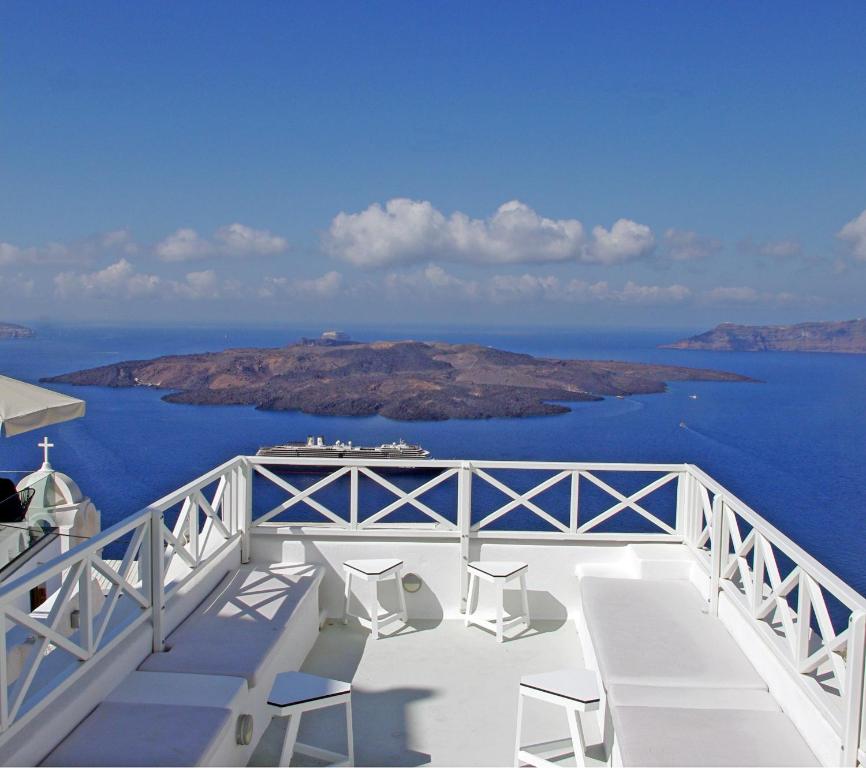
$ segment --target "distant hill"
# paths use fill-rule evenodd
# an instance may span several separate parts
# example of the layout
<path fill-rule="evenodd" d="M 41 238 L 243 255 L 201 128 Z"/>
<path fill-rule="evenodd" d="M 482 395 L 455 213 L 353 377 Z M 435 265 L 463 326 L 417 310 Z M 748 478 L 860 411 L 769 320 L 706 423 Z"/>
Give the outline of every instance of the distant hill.
<path fill-rule="evenodd" d="M 0 339 L 14 339 L 29 338 L 34 335 L 34 331 L 31 329 L 20 325 L 8 323 L 0 323 Z"/>
<path fill-rule="evenodd" d="M 846 321 L 813 322 L 790 325 L 768 326 L 753 326 L 724 323 L 707 332 L 669 344 L 661 345 L 661 348 L 721 351 L 763 351 L 866 353 L 866 318 Z"/>
<path fill-rule="evenodd" d="M 521 417 L 568 412 L 565 402 L 598 400 L 607 395 L 646 394 L 665 391 L 667 381 L 750 381 L 745 377 L 730 373 L 681 367 L 627 362 L 564 360 L 538 358 L 477 345 L 392 341 L 325 346 L 302 343 L 274 349 L 231 349 L 216 353 L 164 357 L 146 361 L 123 362 L 55 377 L 46 381 L 109 387 L 152 387 L 167 390 L 167 401 L 191 404 L 248 404 L 266 410 L 296 410 L 319 415 L 378 415 L 399 420 L 438 420 L 461 418 Z"/>

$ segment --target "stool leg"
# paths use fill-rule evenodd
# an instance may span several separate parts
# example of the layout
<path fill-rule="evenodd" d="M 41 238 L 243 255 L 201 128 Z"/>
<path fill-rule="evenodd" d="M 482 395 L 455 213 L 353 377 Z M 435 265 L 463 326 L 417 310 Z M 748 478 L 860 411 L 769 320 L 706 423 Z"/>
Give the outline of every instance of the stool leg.
<path fill-rule="evenodd" d="M 580 767 L 585 766 L 585 747 L 583 730 L 579 712 L 575 709 L 569 708 L 567 711 L 567 716 L 575 757 L 576 766 Z"/>
<path fill-rule="evenodd" d="M 496 613 L 496 641 L 502 644 L 503 640 L 504 605 L 504 585 L 503 580 L 497 578 L 496 583 L 497 600 Z"/>
<path fill-rule="evenodd" d="M 289 766 L 293 754 L 301 717 L 301 713 L 289 715 L 279 764 L 281 766 Z"/>
<path fill-rule="evenodd" d="M 520 582 L 522 601 L 523 614 L 525 619 L 524 623 L 527 630 L 530 626 L 528 597 L 526 585 L 526 574 L 524 572 L 520 574 Z"/>
<path fill-rule="evenodd" d="M 518 700 L 517 721 L 515 742 L 514 759 L 514 767 L 519 768 L 520 762 L 519 754 L 521 747 L 522 721 L 523 703 L 523 698 L 522 693 L 518 692 Z"/>
<path fill-rule="evenodd" d="M 372 597 L 370 610 L 371 622 L 372 636 L 374 640 L 378 639 L 379 606 L 378 595 L 378 579 L 374 579 L 372 582 L 373 586 L 372 591 Z"/>
<path fill-rule="evenodd" d="M 398 598 L 401 610 L 401 617 L 403 622 L 407 624 L 408 616 L 405 595 L 402 583 L 402 569 L 398 569 L 395 573 L 395 581 L 398 594 Z"/>
<path fill-rule="evenodd" d="M 345 571 L 345 588 L 343 614 L 342 621 L 345 626 L 348 622 L 349 607 L 351 592 L 351 571 Z"/>
<path fill-rule="evenodd" d="M 348 766 L 354 766 L 354 747 L 351 703 L 351 694 L 345 703 L 346 711 L 347 745 Z"/>
<path fill-rule="evenodd" d="M 477 585 L 476 576 L 474 572 L 470 571 L 469 578 L 469 582 L 467 594 L 467 601 L 464 616 L 464 626 L 468 627 L 470 623 L 470 614 L 472 613 L 473 595 L 473 591 Z"/>

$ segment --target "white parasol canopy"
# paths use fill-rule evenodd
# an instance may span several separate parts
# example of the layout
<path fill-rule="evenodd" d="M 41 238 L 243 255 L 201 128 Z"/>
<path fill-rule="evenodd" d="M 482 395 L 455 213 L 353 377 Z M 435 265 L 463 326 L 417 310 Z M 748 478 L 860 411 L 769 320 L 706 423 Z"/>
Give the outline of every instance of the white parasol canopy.
<path fill-rule="evenodd" d="M 0 376 L 0 430 L 6 437 L 84 416 L 86 406 L 85 401 L 1 375 Z"/>

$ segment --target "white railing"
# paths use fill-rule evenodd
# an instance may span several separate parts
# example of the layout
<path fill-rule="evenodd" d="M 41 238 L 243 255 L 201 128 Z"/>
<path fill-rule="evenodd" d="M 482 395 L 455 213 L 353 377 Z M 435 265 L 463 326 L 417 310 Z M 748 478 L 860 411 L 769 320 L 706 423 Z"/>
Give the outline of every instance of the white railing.
<path fill-rule="evenodd" d="M 684 465 L 614 464 L 554 462 L 362 460 L 263 458 L 247 457 L 254 474 L 284 492 L 286 498 L 250 519 L 253 527 L 275 522 L 285 525 L 323 524 L 341 529 L 363 531 L 393 527 L 392 514 L 411 506 L 417 517 L 408 525 L 425 523 L 444 533 L 492 534 L 493 524 L 522 510 L 531 514 L 538 527 L 529 528 L 507 526 L 508 533 L 517 530 L 534 534 L 563 534 L 572 538 L 586 535 L 627 538 L 633 535 L 662 537 L 681 540 L 681 534 L 676 528 L 676 494 L 671 492 L 666 511 L 669 521 L 648 510 L 642 502 L 666 486 L 674 486 L 687 473 Z M 603 530 L 605 523 L 629 510 L 649 523 L 648 530 Z M 586 515 L 581 504 L 582 489 L 589 486 L 611 503 Z M 617 489 L 609 476 L 650 475 L 649 481 L 626 493 Z M 362 514 L 362 481 L 367 481 L 367 495 L 373 489 L 388 498 Z M 288 471 L 322 476 L 304 488 L 281 473 Z M 495 496 L 503 501 L 479 513 L 479 496 L 482 502 L 485 490 L 488 501 Z M 286 512 L 303 508 L 316 513 L 317 518 L 287 517 Z M 421 498 L 435 489 L 443 491 L 450 481 L 450 491 L 441 493 L 436 505 Z M 522 477 L 536 482 L 527 489 L 519 490 L 510 485 Z M 315 495 L 328 488 L 333 492 L 329 501 L 320 501 Z M 399 472 L 410 472 L 409 481 L 398 485 Z M 543 502 L 539 499 L 552 491 L 557 493 Z M 335 488 L 343 480 L 343 489 Z"/>
<path fill-rule="evenodd" d="M 23 728 L 79 679 L 138 630 L 151 633 L 153 651 L 162 650 L 164 637 L 163 617 L 166 604 L 186 582 L 241 538 L 245 476 L 243 459 L 234 459 L 79 545 L 58 558 L 0 587 L 0 739 L 5 739 Z M 52 583 L 58 586 L 44 605 L 29 613 L 19 607 L 36 587 Z M 110 585 L 106 595 L 99 582 Z M 170 526 L 165 522 L 176 515 L 176 521 Z"/>
<path fill-rule="evenodd" d="M 773 652 L 804 689 L 841 738 L 841 765 L 856 765 L 866 731 L 864 724 L 864 646 L 866 642 L 866 599 L 696 466 L 690 466 L 682 491 L 684 537 L 711 579 L 710 610 L 717 614 L 720 594 L 726 594 L 762 635 Z"/>
<path fill-rule="evenodd" d="M 229 547 L 240 546 L 243 561 L 249 558 L 251 532 L 280 535 L 401 536 L 443 538 L 457 543 L 466 562 L 472 540 L 647 541 L 684 542 L 692 551 L 709 578 L 711 611 L 718 611 L 720 593 L 729 596 L 839 733 L 843 764 L 854 765 L 864 729 L 864 643 L 866 639 L 866 600 L 702 471 L 688 464 L 620 464 L 549 462 L 274 459 L 238 456 L 55 560 L 0 589 L 0 741 L 22 727 L 134 631 L 149 631 L 154 652 L 163 649 L 165 607 L 181 587 Z M 60 586 L 44 609 L 29 614 L 15 607 L 33 587 L 55 580 Z M 107 592 L 90 589 L 95 575 L 110 586 Z M 835 696 L 839 707 L 827 706 L 827 695 Z"/>

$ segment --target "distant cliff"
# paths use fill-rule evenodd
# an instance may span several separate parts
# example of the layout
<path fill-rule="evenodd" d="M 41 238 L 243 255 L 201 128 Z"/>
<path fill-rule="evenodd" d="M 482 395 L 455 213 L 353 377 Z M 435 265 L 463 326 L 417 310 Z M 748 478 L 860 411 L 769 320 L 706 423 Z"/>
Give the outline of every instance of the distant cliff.
<path fill-rule="evenodd" d="M 866 319 L 858 319 L 849 321 L 829 322 L 814 322 L 791 325 L 769 326 L 753 326 L 724 323 L 705 333 L 662 346 L 663 348 L 723 351 L 768 351 L 866 353 Z"/>
<path fill-rule="evenodd" d="M 319 415 L 380 415 L 397 420 L 439 420 L 462 418 L 520 417 L 568 412 L 562 402 L 599 400 L 603 396 L 664 392 L 666 380 L 749 381 L 737 374 L 691 368 L 623 362 L 566 360 L 539 358 L 477 345 L 391 341 L 327 347 L 298 344 L 269 349 L 232 349 L 217 353 L 163 357 L 148 361 L 123 362 L 54 377 L 46 381 L 112 387 L 153 387 L 172 391 L 164 398 L 172 402 L 194 404 L 246 404 L 266 410 L 296 410 Z"/>
<path fill-rule="evenodd" d="M 34 334 L 33 330 L 24 326 L 8 323 L 0 323 L 0 339 L 14 339 L 29 338 L 33 336 Z"/>

